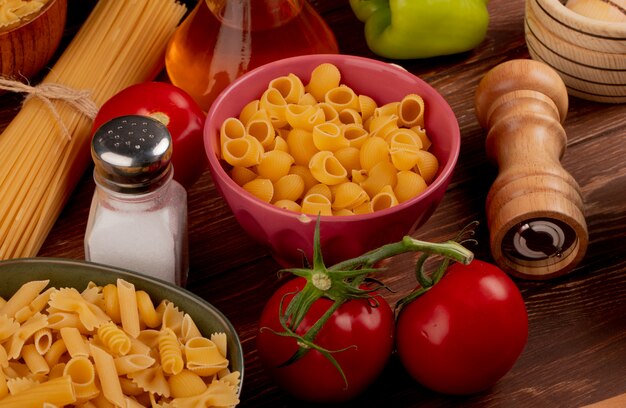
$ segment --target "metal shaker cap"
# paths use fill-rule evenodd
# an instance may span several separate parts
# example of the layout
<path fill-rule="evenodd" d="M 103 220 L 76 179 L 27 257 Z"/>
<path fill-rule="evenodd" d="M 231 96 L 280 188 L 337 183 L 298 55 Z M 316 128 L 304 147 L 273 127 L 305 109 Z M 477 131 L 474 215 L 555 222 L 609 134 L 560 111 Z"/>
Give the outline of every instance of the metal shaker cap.
<path fill-rule="evenodd" d="M 115 118 L 101 125 L 96 131 L 92 139 L 91 152 L 95 166 L 94 177 L 98 183 L 114 191 L 126 193 L 144 193 L 154 190 L 168 180 L 168 176 L 171 172 L 172 139 L 167 127 L 159 121 L 146 116 L 136 115 L 128 115 Z"/>

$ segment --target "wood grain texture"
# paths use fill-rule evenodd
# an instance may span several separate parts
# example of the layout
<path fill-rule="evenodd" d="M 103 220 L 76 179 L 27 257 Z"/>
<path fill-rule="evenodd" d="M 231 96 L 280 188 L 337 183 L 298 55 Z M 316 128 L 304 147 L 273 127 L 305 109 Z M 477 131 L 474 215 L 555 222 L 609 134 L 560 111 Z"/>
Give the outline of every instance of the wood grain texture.
<path fill-rule="evenodd" d="M 452 397 L 430 392 L 411 380 L 394 356 L 381 378 L 351 406 L 432 407 L 581 407 L 626 392 L 626 165 L 623 158 L 626 154 L 626 105 L 607 105 L 570 97 L 568 115 L 563 125 L 568 137 L 568 145 L 560 163 L 577 181 L 582 191 L 589 234 L 589 245 L 586 256 L 572 272 L 559 278 L 538 282 L 515 279 L 525 299 L 529 315 L 530 333 L 527 347 L 511 371 L 492 389 L 474 396 Z M 265 250 L 243 232 L 217 192 L 207 171 L 189 192 L 189 231 L 191 266 L 188 288 L 222 310 L 238 331 L 244 348 L 246 365 L 241 407 L 307 407 L 274 386 L 260 365 L 255 346 L 256 324 L 263 305 L 281 282 L 277 277 L 278 266 Z M 414 234 L 416 238 L 440 241 L 453 237 L 460 228 L 472 220 L 481 221 L 476 237 L 480 243 L 472 248 L 480 259 L 491 260 L 485 210 L 486 194 L 499 171 L 485 153 L 485 132 L 479 125 L 474 112 L 474 94 L 479 81 L 491 68 L 504 61 L 529 56 L 524 37 L 524 0 L 492 0 L 489 4 L 491 19 L 487 38 L 476 50 L 455 56 L 397 62 L 435 87 L 450 104 L 458 119 L 462 135 L 462 148 L 455 174 L 442 203 L 428 222 Z M 92 171 L 88 169 L 38 255 L 83 259 L 83 239 L 93 188 Z M 341 52 L 372 57 L 363 39 L 363 25 L 353 15 L 346 0 L 311 0 L 314 6 L 328 22 L 338 39 Z M 384 296 L 392 303 L 413 288 L 411 255 L 402 255 L 391 261 L 390 272 L 382 278 L 397 291 Z M 5 94 L 0 100 L 0 123 L 3 128 L 16 111 L 20 99 Z"/>
<path fill-rule="evenodd" d="M 37 15 L 21 25 L 5 31 L 0 31 L 0 72 L 2 76 L 19 80 L 30 79 L 40 72 L 53 57 L 61 41 L 66 23 L 67 9 L 67 0 L 52 0 L 44 6 Z"/>

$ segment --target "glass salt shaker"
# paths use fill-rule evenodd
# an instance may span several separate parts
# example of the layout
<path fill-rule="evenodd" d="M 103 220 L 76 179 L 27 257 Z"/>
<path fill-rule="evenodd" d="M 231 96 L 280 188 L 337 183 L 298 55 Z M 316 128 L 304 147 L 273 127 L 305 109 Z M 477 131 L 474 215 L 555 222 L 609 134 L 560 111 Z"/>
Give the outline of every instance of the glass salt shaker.
<path fill-rule="evenodd" d="M 179 285 L 184 286 L 188 270 L 187 229 L 187 191 L 173 179 L 173 168 L 170 162 L 172 151 L 172 140 L 168 130 L 161 122 L 145 116 L 129 115 L 116 118 L 102 125 L 95 133 L 92 141 L 91 152 L 95 164 L 94 177 L 96 188 L 91 205 L 84 243 L 86 260 L 135 271 Z"/>

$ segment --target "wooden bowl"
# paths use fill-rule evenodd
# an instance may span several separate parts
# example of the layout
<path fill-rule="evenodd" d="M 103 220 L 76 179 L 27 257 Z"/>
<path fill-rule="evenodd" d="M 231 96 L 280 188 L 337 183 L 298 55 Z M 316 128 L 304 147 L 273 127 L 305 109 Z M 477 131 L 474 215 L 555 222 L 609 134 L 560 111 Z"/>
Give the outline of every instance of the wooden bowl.
<path fill-rule="evenodd" d="M 26 17 L 19 25 L 0 30 L 0 67 L 2 76 L 17 80 L 30 79 L 42 70 L 54 55 L 60 43 L 66 23 L 67 7 L 67 0 L 49 0 L 40 11 L 31 17 Z"/>
<path fill-rule="evenodd" d="M 526 0 L 525 19 L 525 29 L 526 41 L 531 57 L 549 65 L 557 71 L 565 83 L 570 95 L 593 101 L 609 103 L 619 103 L 626 102 L 626 24 L 599 20 L 581 15 L 565 7 L 566 0 Z"/>

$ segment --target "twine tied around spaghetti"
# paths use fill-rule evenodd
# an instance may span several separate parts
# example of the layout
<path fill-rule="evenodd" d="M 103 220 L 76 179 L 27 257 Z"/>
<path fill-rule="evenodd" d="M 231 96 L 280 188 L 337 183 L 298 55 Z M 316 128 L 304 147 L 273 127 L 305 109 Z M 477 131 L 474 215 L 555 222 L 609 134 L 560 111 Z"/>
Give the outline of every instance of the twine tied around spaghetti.
<path fill-rule="evenodd" d="M 71 135 L 54 104 L 52 100 L 57 100 L 65 102 L 81 113 L 93 120 L 98 112 L 98 108 L 94 101 L 90 98 L 90 91 L 86 90 L 78 90 L 61 84 L 53 83 L 42 83 L 36 86 L 32 86 L 19 81 L 4 78 L 0 78 L 0 89 L 13 92 L 26 93 L 27 95 L 24 99 L 24 103 L 33 97 L 39 98 L 50 110 L 63 131 L 64 135 L 68 141 L 71 141 Z"/>

